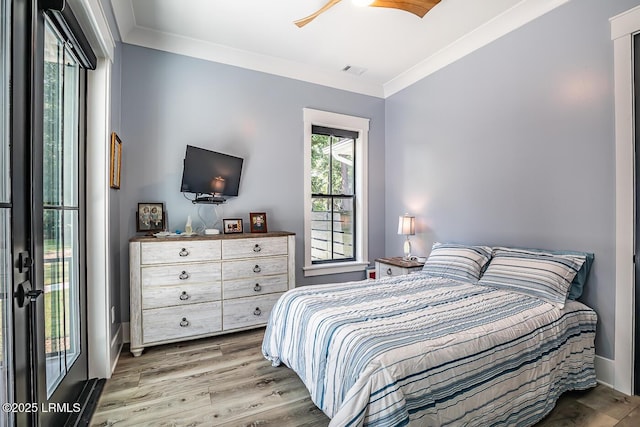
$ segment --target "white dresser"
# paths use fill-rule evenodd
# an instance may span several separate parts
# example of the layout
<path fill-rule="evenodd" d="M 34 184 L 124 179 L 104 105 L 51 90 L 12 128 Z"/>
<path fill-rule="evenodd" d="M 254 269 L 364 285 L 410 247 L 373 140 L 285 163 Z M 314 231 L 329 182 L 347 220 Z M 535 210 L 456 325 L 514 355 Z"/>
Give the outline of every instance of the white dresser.
<path fill-rule="evenodd" d="M 265 325 L 273 306 L 282 293 L 295 286 L 295 234 L 287 232 L 273 232 L 261 234 L 239 234 L 185 237 L 139 237 L 130 239 L 130 326 L 131 340 L 130 349 L 134 356 L 140 356 L 145 347 L 226 333 Z"/>

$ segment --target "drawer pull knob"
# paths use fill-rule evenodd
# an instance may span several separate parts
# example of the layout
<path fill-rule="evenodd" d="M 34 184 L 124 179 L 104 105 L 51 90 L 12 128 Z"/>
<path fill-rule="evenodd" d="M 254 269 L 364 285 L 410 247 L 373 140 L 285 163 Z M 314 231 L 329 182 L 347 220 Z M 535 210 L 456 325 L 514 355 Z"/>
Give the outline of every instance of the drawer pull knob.
<path fill-rule="evenodd" d="M 186 318 L 182 318 L 182 322 L 181 320 L 180 325 L 182 327 L 187 327 L 191 324 L 190 323 Z"/>
<path fill-rule="evenodd" d="M 189 255 L 189 251 L 185 248 L 182 248 L 180 252 L 179 251 L 179 256 L 181 257 L 185 257 Z"/>
<path fill-rule="evenodd" d="M 392 275 L 392 271 L 391 268 L 388 268 L 386 272 L 387 275 Z"/>
<path fill-rule="evenodd" d="M 253 267 L 253 272 L 257 273 L 261 272 L 261 267 L 259 265 L 255 265 L 254 269 Z"/>
<path fill-rule="evenodd" d="M 255 309 L 253 314 L 256 316 L 260 316 L 262 313 L 259 307 L 255 307 L 257 308 Z"/>
<path fill-rule="evenodd" d="M 254 248 L 253 249 L 254 253 L 255 251 L 256 253 L 261 251 L 261 248 L 259 244 L 255 244 Z"/>
<path fill-rule="evenodd" d="M 184 301 L 189 299 L 190 297 L 190 295 L 185 291 L 183 291 L 179 297 L 179 299 Z"/>
<path fill-rule="evenodd" d="M 179 279 L 182 280 L 187 280 L 190 276 L 190 274 L 188 272 L 184 271 L 183 270 L 179 276 Z"/>
<path fill-rule="evenodd" d="M 260 292 L 262 288 L 261 288 L 260 284 L 256 283 L 254 287 L 254 291 L 256 292 Z"/>

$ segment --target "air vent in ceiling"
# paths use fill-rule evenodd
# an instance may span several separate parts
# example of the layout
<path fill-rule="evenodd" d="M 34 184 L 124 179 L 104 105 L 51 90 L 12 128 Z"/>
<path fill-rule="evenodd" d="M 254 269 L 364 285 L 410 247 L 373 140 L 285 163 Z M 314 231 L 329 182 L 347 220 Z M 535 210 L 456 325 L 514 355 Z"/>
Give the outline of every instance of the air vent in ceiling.
<path fill-rule="evenodd" d="M 366 72 L 366 68 L 349 65 L 346 65 L 346 66 L 342 68 L 342 71 L 347 72 L 347 73 L 359 76 Z"/>

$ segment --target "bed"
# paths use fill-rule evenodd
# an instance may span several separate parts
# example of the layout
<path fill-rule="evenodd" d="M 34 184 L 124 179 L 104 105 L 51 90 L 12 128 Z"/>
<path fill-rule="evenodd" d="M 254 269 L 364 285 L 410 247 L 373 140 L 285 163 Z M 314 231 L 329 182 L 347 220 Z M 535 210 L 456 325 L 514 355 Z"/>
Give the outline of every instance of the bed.
<path fill-rule="evenodd" d="M 594 346 L 597 313 L 580 302 L 565 298 L 559 303 L 540 294 L 549 291 L 546 285 L 529 294 L 520 289 L 531 277 L 531 263 L 527 264 L 524 276 L 516 274 L 508 267 L 515 259 L 496 255 L 495 249 L 487 248 L 486 260 L 474 261 L 472 277 L 466 278 L 457 262 L 440 262 L 430 255 L 433 264 L 423 272 L 383 279 L 296 288 L 285 293 L 273 308 L 265 333 L 262 349 L 264 356 L 275 366 L 283 364 L 295 371 L 308 389 L 312 400 L 331 420 L 330 426 L 394 426 L 409 425 L 440 426 L 479 425 L 530 426 L 543 418 L 553 407 L 558 397 L 565 391 L 595 387 Z M 560 291 L 566 298 L 573 279 L 584 263 L 584 259 L 569 266 L 570 273 L 563 275 L 566 289 Z M 505 277 L 516 287 L 501 286 L 500 279 Z M 550 276 L 544 272 L 535 272 L 536 278 Z"/>

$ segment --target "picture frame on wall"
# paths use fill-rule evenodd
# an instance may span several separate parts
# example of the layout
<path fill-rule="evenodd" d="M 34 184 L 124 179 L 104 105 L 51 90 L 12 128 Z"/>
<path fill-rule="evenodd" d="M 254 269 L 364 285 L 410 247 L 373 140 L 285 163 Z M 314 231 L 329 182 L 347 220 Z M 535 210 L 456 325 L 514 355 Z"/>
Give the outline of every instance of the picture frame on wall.
<path fill-rule="evenodd" d="M 111 144 L 110 167 L 110 187 L 116 189 L 120 189 L 121 181 L 122 147 L 122 142 L 116 132 L 112 132 L 111 137 Z"/>
<path fill-rule="evenodd" d="M 223 230 L 224 234 L 228 234 L 243 233 L 243 220 L 239 218 L 234 218 L 230 219 L 223 219 Z"/>
<path fill-rule="evenodd" d="M 267 218 L 265 212 L 254 212 L 250 214 L 250 233 L 267 233 Z"/>
<path fill-rule="evenodd" d="M 164 204 L 160 202 L 140 202 L 138 205 L 138 209 L 136 213 L 136 230 L 139 232 L 146 232 L 149 234 L 162 231 L 165 229 L 166 219 L 166 214 L 164 208 Z"/>

